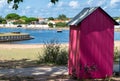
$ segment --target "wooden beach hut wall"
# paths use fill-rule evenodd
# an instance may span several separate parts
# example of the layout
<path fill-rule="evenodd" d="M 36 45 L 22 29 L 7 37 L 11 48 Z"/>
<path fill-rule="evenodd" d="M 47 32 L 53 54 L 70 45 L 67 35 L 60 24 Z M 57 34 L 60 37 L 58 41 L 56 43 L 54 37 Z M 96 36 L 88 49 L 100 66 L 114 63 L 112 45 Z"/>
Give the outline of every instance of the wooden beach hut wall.
<path fill-rule="evenodd" d="M 113 65 L 114 47 L 114 25 L 118 25 L 118 23 L 113 20 L 101 7 L 94 7 L 92 8 L 85 8 L 69 22 L 68 23 L 69 27 L 70 25 L 70 32 L 69 49 L 69 61 L 68 66 L 69 70 L 69 74 L 75 77 L 80 78 L 103 78 L 107 77 L 112 76 L 113 70 Z"/>

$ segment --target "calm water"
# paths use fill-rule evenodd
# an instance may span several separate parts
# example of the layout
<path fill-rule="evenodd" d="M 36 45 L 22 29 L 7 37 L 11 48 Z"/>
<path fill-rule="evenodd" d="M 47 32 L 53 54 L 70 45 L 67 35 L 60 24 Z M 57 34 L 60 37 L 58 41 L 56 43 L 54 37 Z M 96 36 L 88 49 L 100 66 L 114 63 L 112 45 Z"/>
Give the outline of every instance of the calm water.
<path fill-rule="evenodd" d="M 120 42 L 120 32 L 115 32 L 114 35 L 114 40 L 119 40 Z"/>
<path fill-rule="evenodd" d="M 0 28 L 0 32 L 3 32 L 1 33 L 6 32 L 17 32 L 28 33 L 36 39 L 28 40 L 21 41 L 11 42 L 7 42 L 5 43 L 18 44 L 43 44 L 43 43 L 54 39 L 59 41 L 61 43 L 68 43 L 69 39 L 69 31 L 67 30 L 63 30 L 63 32 L 61 33 L 57 33 L 57 31 L 55 30 L 48 30 L 34 29 L 30 29 L 16 28 Z M 115 40 L 120 40 L 120 32 L 115 32 L 115 37 L 114 35 L 115 39 L 114 37 Z"/>
<path fill-rule="evenodd" d="M 6 43 L 19 44 L 41 44 L 45 42 L 47 42 L 51 40 L 56 40 L 60 42 L 61 43 L 68 43 L 69 39 L 68 41 L 69 37 L 69 33 L 68 30 L 63 30 L 63 32 L 61 33 L 57 33 L 57 31 L 55 30 L 48 30 L 34 29 L 30 29 L 16 28 L 0 28 L 0 32 L 16 32 L 29 33 L 32 37 L 33 35 L 34 39 L 21 41 L 12 42 L 8 42 Z"/>

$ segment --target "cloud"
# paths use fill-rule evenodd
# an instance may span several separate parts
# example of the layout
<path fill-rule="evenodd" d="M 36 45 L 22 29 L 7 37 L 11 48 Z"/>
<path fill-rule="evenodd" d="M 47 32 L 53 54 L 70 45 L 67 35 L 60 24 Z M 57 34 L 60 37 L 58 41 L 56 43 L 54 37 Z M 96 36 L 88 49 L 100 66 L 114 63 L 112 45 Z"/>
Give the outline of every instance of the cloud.
<path fill-rule="evenodd" d="M 8 7 L 10 9 L 12 9 L 12 5 L 13 6 L 11 3 Z"/>
<path fill-rule="evenodd" d="M 92 4 L 94 0 L 88 0 L 87 4 L 90 5 Z"/>
<path fill-rule="evenodd" d="M 43 2 L 42 4 L 42 0 L 40 0 L 41 3 L 37 5 L 35 5 L 39 2 L 31 0 L 27 3 L 25 2 L 21 4 L 19 4 L 19 6 L 18 10 L 16 10 L 12 9 L 12 4 L 14 3 L 8 4 L 7 5 L 7 0 L 0 0 L 0 13 L 3 17 L 4 16 L 9 13 L 17 13 L 21 15 L 32 16 L 38 16 L 47 17 L 51 16 L 55 17 L 53 16 L 57 17 L 60 14 L 66 14 L 66 15 L 71 17 L 77 14 L 82 8 L 90 6 L 88 7 L 91 7 L 100 6 L 107 11 L 110 15 L 115 16 L 118 14 L 119 17 L 120 11 L 120 7 L 119 9 L 120 4 L 120 0 L 65 0 L 67 1 L 61 0 L 55 4 L 55 5 L 50 2 L 46 0 L 43 0 Z M 35 4 L 30 4 L 34 2 L 35 2 L 37 3 Z M 48 2 L 45 2 L 46 1 Z"/>
<path fill-rule="evenodd" d="M 97 6 L 103 6 L 101 5 L 105 4 L 106 0 L 100 0 L 102 1 L 98 1 Z"/>
<path fill-rule="evenodd" d="M 103 9 L 107 9 L 108 7 L 109 6 L 104 6 Z"/>
<path fill-rule="evenodd" d="M 0 9 L 4 7 L 6 5 L 7 1 L 8 0 L 0 0 Z"/>
<path fill-rule="evenodd" d="M 33 11 L 31 7 L 30 6 L 26 6 L 23 10 L 23 8 L 18 11 L 21 15 L 25 15 L 29 13 L 33 13 Z"/>
<path fill-rule="evenodd" d="M 32 13 L 33 15 L 34 12 L 32 8 L 30 7 L 32 6 L 27 5 L 22 8 L 18 8 L 18 10 L 13 11 L 16 12 L 20 15 L 28 15 Z M 34 8 L 34 10 L 35 10 L 35 9 Z"/>
<path fill-rule="evenodd" d="M 61 1 L 58 2 L 58 3 L 54 5 L 54 4 L 50 2 L 47 4 L 47 8 L 48 8 L 57 9 L 55 8 L 59 9 L 63 8 L 65 5 L 65 3 Z"/>
<path fill-rule="evenodd" d="M 103 8 L 104 9 L 119 9 L 120 4 L 120 0 L 111 0 L 108 2 L 107 3 Z"/>
<path fill-rule="evenodd" d="M 31 7 L 30 6 L 26 6 L 26 9 L 30 9 Z"/>
<path fill-rule="evenodd" d="M 120 0 L 111 0 L 110 2 L 110 6 L 113 7 L 115 7 L 119 5 L 120 4 Z"/>
<path fill-rule="evenodd" d="M 8 3 L 8 8 L 11 9 L 12 9 L 14 3 L 12 1 L 9 5 Z"/>
<path fill-rule="evenodd" d="M 107 1 L 108 0 L 88 0 L 87 4 L 90 6 L 100 6 L 104 5 Z"/>
<path fill-rule="evenodd" d="M 78 8 L 79 4 L 78 5 L 78 1 L 70 1 L 69 4 L 70 7 L 74 8 Z"/>
<path fill-rule="evenodd" d="M 50 1 L 47 6 L 49 8 L 53 6 L 53 5 Z"/>

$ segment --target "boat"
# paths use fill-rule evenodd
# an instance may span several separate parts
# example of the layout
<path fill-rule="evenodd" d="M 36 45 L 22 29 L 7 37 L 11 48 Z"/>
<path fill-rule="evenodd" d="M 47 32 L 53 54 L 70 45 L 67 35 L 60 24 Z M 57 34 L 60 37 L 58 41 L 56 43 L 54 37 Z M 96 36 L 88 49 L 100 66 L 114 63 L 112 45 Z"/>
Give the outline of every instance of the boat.
<path fill-rule="evenodd" d="M 21 25 L 17 25 L 17 27 L 23 27 Z"/>
<path fill-rule="evenodd" d="M 59 30 L 56 31 L 59 33 L 61 33 L 63 31 L 59 29 Z"/>

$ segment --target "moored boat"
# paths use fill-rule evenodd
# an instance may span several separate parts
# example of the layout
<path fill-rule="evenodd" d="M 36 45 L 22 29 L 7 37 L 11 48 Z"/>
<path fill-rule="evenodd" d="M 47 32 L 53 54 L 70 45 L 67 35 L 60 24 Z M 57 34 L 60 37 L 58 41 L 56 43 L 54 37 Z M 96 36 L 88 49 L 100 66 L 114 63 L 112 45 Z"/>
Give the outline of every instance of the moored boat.
<path fill-rule="evenodd" d="M 56 31 L 59 33 L 61 33 L 63 31 L 59 29 L 59 30 Z"/>

